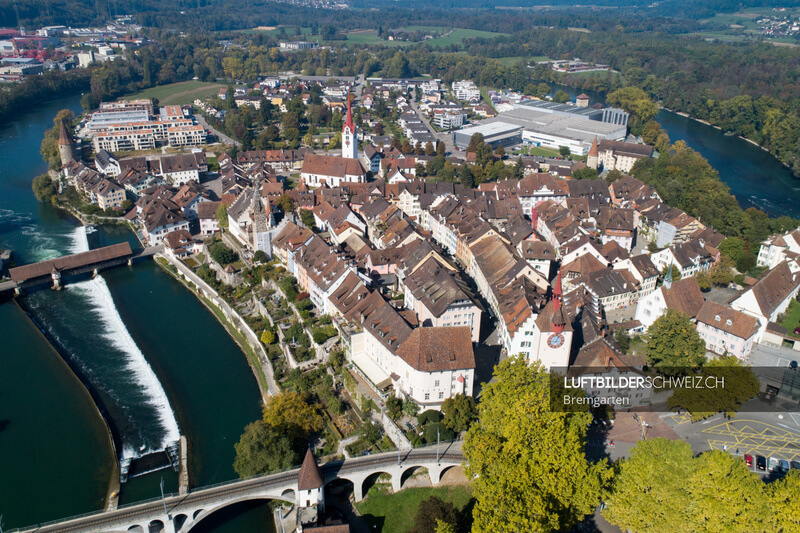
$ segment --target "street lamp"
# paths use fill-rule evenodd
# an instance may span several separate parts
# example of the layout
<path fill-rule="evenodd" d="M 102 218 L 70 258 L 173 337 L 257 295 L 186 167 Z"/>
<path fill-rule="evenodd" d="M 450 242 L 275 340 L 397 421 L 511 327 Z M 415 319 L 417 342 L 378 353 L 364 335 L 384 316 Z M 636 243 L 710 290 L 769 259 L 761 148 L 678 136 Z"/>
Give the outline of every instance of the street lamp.
<path fill-rule="evenodd" d="M 160 483 L 160 487 L 163 506 L 165 515 L 169 518 L 169 516 L 167 512 L 166 502 L 164 492 L 164 483 L 163 474 L 161 477 Z"/>

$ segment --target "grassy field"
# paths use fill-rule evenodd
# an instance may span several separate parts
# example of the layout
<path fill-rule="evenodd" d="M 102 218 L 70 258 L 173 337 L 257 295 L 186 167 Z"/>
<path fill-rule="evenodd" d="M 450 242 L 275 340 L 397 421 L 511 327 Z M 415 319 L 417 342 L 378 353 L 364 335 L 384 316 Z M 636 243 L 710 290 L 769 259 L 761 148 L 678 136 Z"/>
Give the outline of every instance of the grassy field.
<path fill-rule="evenodd" d="M 418 42 L 394 41 L 383 40 L 378 37 L 377 30 L 358 30 L 346 33 L 347 41 L 354 44 L 392 46 L 412 46 L 424 43 L 434 47 L 446 46 L 452 44 L 459 44 L 465 39 L 481 37 L 490 38 L 502 36 L 506 34 L 477 30 L 455 28 L 451 30 L 443 27 L 425 26 L 407 26 L 392 31 L 429 31 L 442 33 L 442 36 L 430 40 Z"/>
<path fill-rule="evenodd" d="M 800 338 L 800 335 L 794 335 L 794 329 L 800 326 L 800 304 L 796 300 L 792 300 L 784 315 L 784 317 L 780 324 L 783 327 L 789 330 L 789 335 L 791 336 Z"/>
<path fill-rule="evenodd" d="M 388 494 L 384 485 L 374 485 L 367 494 L 367 498 L 356 504 L 357 509 L 369 526 L 371 530 L 377 533 L 406 533 L 411 527 L 420 502 L 432 496 L 436 496 L 445 501 L 452 502 L 458 511 L 462 511 L 470 505 L 471 497 L 471 489 L 466 486 L 448 486 L 436 488 L 410 488 L 394 494 Z"/>
<path fill-rule="evenodd" d="M 160 105 L 183 105 L 190 104 L 196 99 L 204 99 L 212 95 L 217 93 L 220 87 L 226 87 L 222 84 L 196 81 L 187 81 L 154 87 L 123 98 L 127 100 L 145 98 L 158 98 Z"/>
<path fill-rule="evenodd" d="M 512 66 L 516 64 L 521 60 L 527 63 L 534 62 L 547 61 L 551 61 L 551 58 L 544 56 L 525 57 L 521 56 L 513 56 L 511 57 L 496 58 L 500 63 L 506 66 Z"/>
<path fill-rule="evenodd" d="M 466 29 L 456 28 L 447 35 L 434 39 L 426 41 L 425 42 L 433 47 L 444 46 L 461 43 L 464 39 L 479 38 L 491 38 L 505 36 L 509 34 L 491 32 L 479 30 Z"/>
<path fill-rule="evenodd" d="M 295 35 L 296 27 L 292 26 L 290 27 L 276 27 L 269 29 L 263 27 L 241 30 L 235 30 L 240 33 L 251 34 L 265 34 L 273 36 L 277 36 L 281 34 L 281 30 L 283 29 L 287 39 L 298 39 L 302 36 L 308 36 L 311 32 L 310 28 L 300 28 L 301 36 L 299 36 Z"/>

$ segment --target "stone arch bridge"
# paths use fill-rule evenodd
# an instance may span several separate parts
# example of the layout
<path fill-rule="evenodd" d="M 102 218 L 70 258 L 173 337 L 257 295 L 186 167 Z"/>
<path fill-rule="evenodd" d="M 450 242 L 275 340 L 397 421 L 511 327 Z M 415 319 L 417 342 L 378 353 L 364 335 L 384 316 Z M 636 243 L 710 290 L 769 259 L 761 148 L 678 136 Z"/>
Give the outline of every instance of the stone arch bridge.
<path fill-rule="evenodd" d="M 174 495 L 127 506 L 113 511 L 99 512 L 52 522 L 16 531 L 104 533 L 140 532 L 145 533 L 164 531 L 168 533 L 187 533 L 205 518 L 226 507 L 243 501 L 265 499 L 279 500 L 297 504 L 299 468 L 288 471 L 196 489 L 185 495 Z M 388 476 L 395 491 L 400 491 L 413 473 L 426 469 L 433 485 L 438 485 L 446 471 L 463 463 L 464 459 L 460 449 L 460 442 L 396 452 L 390 452 L 329 463 L 320 466 L 326 485 L 336 480 L 345 480 L 352 483 L 355 500 L 361 501 L 368 482 L 376 480 L 382 473 Z"/>

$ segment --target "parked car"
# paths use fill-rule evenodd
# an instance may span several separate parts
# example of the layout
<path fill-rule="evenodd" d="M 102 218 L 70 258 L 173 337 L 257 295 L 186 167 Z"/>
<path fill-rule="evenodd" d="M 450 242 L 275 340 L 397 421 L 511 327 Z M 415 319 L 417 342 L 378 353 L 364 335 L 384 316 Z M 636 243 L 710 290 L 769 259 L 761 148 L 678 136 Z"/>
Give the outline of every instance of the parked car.
<path fill-rule="evenodd" d="M 782 472 L 787 473 L 788 473 L 790 469 L 790 465 L 789 461 L 782 459 L 780 461 L 780 468 Z"/>
<path fill-rule="evenodd" d="M 762 456 L 758 455 L 756 457 L 756 466 L 757 470 L 764 472 L 766 471 L 767 463 L 766 458 Z"/>
<path fill-rule="evenodd" d="M 792 469 L 800 469 L 800 462 L 796 461 L 791 461 L 791 463 L 790 464 Z"/>
<path fill-rule="evenodd" d="M 748 454 L 745 454 L 744 457 L 745 462 L 747 466 L 747 467 L 752 468 L 753 464 L 753 459 L 752 455 Z"/>
<path fill-rule="evenodd" d="M 770 472 L 778 472 L 780 469 L 780 461 L 778 458 L 774 457 L 770 457 L 769 460 L 768 464 L 769 468 L 768 468 Z"/>

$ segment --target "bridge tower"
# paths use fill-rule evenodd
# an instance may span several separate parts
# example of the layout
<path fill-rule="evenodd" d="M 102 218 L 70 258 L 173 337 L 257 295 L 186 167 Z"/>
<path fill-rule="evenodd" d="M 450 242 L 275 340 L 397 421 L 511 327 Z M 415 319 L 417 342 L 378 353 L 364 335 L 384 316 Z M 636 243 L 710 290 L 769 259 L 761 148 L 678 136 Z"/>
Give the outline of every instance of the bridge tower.
<path fill-rule="evenodd" d="M 299 508 L 318 506 L 319 510 L 324 510 L 324 500 L 323 477 L 315 458 L 309 447 L 305 456 L 302 466 L 298 473 L 298 504 Z"/>

